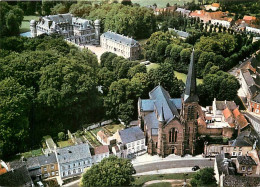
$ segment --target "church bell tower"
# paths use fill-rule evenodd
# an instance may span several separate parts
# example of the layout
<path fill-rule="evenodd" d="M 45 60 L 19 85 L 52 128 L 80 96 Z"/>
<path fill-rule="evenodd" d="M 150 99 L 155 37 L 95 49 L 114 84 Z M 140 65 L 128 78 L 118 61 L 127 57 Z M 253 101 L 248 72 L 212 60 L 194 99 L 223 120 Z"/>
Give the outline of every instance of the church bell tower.
<path fill-rule="evenodd" d="M 199 114 L 198 116 L 199 103 L 198 105 L 199 100 L 196 89 L 196 73 L 194 61 L 194 48 L 191 55 L 191 56 L 189 68 L 185 87 L 185 90 L 182 96 L 182 100 L 181 121 L 184 126 L 185 126 L 184 141 L 184 154 L 190 154 L 194 155 L 195 153 L 195 148 L 197 136 L 197 121 Z"/>

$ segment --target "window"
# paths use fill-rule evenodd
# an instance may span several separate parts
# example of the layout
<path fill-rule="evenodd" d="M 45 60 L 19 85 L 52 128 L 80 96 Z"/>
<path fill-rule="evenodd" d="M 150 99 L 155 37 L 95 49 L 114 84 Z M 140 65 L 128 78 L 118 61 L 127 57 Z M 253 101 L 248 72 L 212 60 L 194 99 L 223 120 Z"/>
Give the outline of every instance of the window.
<path fill-rule="evenodd" d="M 252 167 L 250 166 L 248 166 L 248 171 L 251 172 L 252 171 Z"/>
<path fill-rule="evenodd" d="M 44 171 L 47 171 L 47 169 L 48 168 L 44 167 Z"/>
<path fill-rule="evenodd" d="M 56 176 L 60 175 L 59 174 L 57 170 L 56 172 Z M 63 171 L 63 173 L 64 173 L 64 172 Z"/>
<path fill-rule="evenodd" d="M 238 156 L 242 156 L 242 152 L 240 152 L 239 151 Z"/>
<path fill-rule="evenodd" d="M 62 169 L 65 170 L 65 166 L 62 166 Z"/>
<path fill-rule="evenodd" d="M 144 144 L 144 139 L 142 139 L 141 142 L 141 144 Z"/>
<path fill-rule="evenodd" d="M 236 151 L 236 147 L 234 147 L 234 151 Z"/>
<path fill-rule="evenodd" d="M 55 174 L 55 172 L 50 173 L 52 174 L 53 177 Z"/>
<path fill-rule="evenodd" d="M 48 177 L 48 176 L 47 172 L 45 175 L 44 173 L 44 177 Z"/>
<path fill-rule="evenodd" d="M 177 140 L 177 130 L 174 128 L 172 128 L 169 132 L 169 142 L 176 142 Z"/>
<path fill-rule="evenodd" d="M 157 148 L 157 144 L 159 143 L 156 142 L 155 148 Z"/>
<path fill-rule="evenodd" d="M 54 165 L 51 165 L 51 169 L 54 169 Z"/>
<path fill-rule="evenodd" d="M 137 142 L 137 145 L 141 144 L 140 143 L 139 139 Z"/>
<path fill-rule="evenodd" d="M 239 147 L 239 151 L 242 151 L 242 147 Z"/>
<path fill-rule="evenodd" d="M 244 167 L 243 165 L 241 168 L 242 171 L 245 171 L 246 169 L 245 165 Z"/>
<path fill-rule="evenodd" d="M 81 171 L 81 169 L 79 167 L 78 170 L 79 174 Z"/>
<path fill-rule="evenodd" d="M 71 171 L 69 169 L 68 174 L 69 175 L 71 175 Z"/>
<path fill-rule="evenodd" d="M 232 152 L 232 156 L 236 156 L 236 152 Z"/>

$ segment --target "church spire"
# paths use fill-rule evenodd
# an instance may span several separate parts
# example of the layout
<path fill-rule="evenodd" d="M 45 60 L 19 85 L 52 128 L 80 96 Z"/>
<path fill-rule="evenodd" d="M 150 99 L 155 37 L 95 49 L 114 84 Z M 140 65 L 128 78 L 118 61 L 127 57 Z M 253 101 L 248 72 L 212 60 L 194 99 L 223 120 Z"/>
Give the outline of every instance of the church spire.
<path fill-rule="evenodd" d="M 194 48 L 191 55 L 191 56 L 189 68 L 186 82 L 184 95 L 183 96 L 184 102 L 198 102 L 199 100 L 198 95 L 197 97 L 196 86 L 196 74 L 194 60 Z"/>

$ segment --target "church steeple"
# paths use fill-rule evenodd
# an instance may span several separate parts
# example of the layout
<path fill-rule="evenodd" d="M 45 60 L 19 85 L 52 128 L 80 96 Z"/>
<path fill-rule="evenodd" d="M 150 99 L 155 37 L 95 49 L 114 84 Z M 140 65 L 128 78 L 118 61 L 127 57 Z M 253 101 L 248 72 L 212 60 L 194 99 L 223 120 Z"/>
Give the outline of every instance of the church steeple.
<path fill-rule="evenodd" d="M 194 48 L 191 55 L 191 56 L 189 68 L 186 82 L 185 91 L 183 95 L 183 99 L 185 103 L 192 102 L 198 102 L 199 100 L 198 95 L 197 97 L 196 86 L 196 73 L 194 61 Z"/>

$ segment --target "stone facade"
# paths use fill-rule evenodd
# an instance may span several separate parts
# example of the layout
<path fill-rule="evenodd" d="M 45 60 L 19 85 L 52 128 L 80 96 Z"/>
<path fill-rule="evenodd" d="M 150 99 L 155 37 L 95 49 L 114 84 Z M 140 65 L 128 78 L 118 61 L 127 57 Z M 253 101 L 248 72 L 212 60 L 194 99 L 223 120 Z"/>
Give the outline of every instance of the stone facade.
<path fill-rule="evenodd" d="M 75 17 L 74 17 L 70 14 L 61 14 L 57 15 L 53 15 L 41 17 L 37 23 L 35 20 L 31 20 L 30 24 L 31 34 L 33 38 L 42 34 L 48 34 L 57 33 L 63 36 L 67 40 L 74 43 L 81 45 L 90 44 L 99 44 L 100 28 L 100 22 L 101 21 L 97 20 L 93 23 L 92 21 Z"/>
<path fill-rule="evenodd" d="M 121 35 L 110 31 L 103 33 L 100 38 L 100 43 L 101 47 L 109 51 L 110 52 L 117 54 L 118 56 L 122 56 L 127 59 L 134 60 L 138 59 L 141 51 L 140 43 L 135 40 L 126 36 Z"/>

